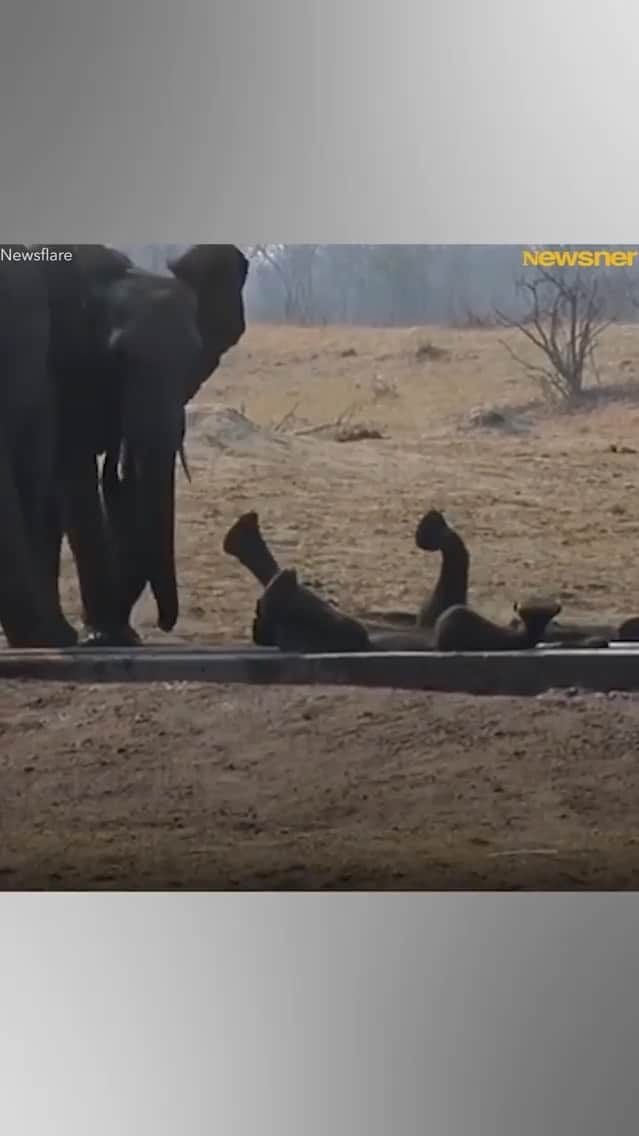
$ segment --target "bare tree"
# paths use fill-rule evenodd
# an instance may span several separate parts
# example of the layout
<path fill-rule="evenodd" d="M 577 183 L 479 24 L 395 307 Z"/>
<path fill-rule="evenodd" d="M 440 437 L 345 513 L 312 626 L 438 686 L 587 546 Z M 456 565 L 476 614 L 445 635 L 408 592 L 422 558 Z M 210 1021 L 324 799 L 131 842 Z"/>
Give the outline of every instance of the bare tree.
<path fill-rule="evenodd" d="M 595 277 L 586 279 L 577 272 L 570 276 L 565 272 L 540 269 L 532 280 L 519 280 L 517 287 L 528 296 L 529 309 L 521 319 L 514 319 L 495 308 L 496 319 L 501 326 L 518 329 L 542 354 L 544 362 L 534 363 L 521 357 L 506 342 L 501 343 L 515 361 L 540 384 L 546 396 L 554 400 L 577 401 L 583 393 L 586 378 L 589 372 L 599 381 L 596 360 L 596 349 L 603 331 L 614 321 L 603 317 L 605 304 Z"/>
<path fill-rule="evenodd" d="M 256 262 L 267 265 L 276 275 L 282 288 L 284 297 L 284 317 L 287 322 L 298 322 L 304 324 L 312 322 L 314 315 L 314 283 L 313 276 L 314 262 L 320 246 L 314 245 L 271 245 L 252 245 L 249 254 Z"/>

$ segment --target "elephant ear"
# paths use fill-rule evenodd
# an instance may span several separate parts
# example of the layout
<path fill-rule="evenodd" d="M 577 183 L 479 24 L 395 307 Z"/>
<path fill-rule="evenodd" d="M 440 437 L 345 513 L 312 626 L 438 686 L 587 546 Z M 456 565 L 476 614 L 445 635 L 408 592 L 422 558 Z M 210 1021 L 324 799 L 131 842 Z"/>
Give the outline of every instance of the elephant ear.
<path fill-rule="evenodd" d="M 235 272 L 239 288 L 243 287 L 247 277 L 249 264 L 248 260 L 238 247 L 234 245 L 199 244 L 193 246 L 180 256 L 169 260 L 167 266 L 174 276 L 197 292 L 211 289 L 219 282 L 226 282 Z"/>

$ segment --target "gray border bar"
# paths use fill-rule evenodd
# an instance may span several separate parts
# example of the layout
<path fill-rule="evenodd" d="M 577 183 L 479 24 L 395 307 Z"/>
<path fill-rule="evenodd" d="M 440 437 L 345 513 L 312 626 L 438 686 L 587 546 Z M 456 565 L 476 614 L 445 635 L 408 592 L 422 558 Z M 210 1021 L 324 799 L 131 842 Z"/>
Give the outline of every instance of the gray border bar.
<path fill-rule="evenodd" d="M 88 5 L 82 0 L 59 0 L 54 4 L 8 0 L 3 9 L 0 51 L 0 137 L 2 141 L 2 222 L 4 235 L 25 240 L 123 241 L 454 242 L 625 242 L 637 239 L 636 185 L 639 172 L 639 153 L 634 142 L 638 79 L 633 56 L 639 13 L 632 0 L 585 6 L 578 0 L 445 0 L 322 0 L 189 0 L 180 6 L 157 0 Z"/>
<path fill-rule="evenodd" d="M 585 6 L 581 0 L 444 0 L 382 0 L 227 0 L 86 5 L 83 0 L 10 0 L 3 9 L 0 61 L 3 232 L 14 239 L 195 241 L 625 242 L 637 240 L 637 5 L 630 0 Z M 0 1121 L 11 1134 L 161 1136 L 172 1134 L 367 1136 L 624 1136 L 637 1130 L 637 908 L 632 896 L 423 897 L 136 897 L 3 897 Z"/>

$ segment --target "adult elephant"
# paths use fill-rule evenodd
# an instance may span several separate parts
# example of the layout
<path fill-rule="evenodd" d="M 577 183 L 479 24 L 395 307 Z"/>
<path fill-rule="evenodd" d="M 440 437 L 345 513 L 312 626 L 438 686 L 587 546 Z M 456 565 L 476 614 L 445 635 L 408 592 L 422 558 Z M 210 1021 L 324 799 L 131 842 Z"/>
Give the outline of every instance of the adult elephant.
<path fill-rule="evenodd" d="M 52 385 L 48 367 L 49 333 L 50 329 L 47 293 L 39 266 L 29 260 L 26 245 L 0 245 L 0 507 L 1 529 L 0 562 L 0 623 L 10 647 L 66 647 L 76 642 L 77 634 L 63 616 L 58 602 L 57 581 L 46 569 L 46 532 L 48 510 L 56 508 L 54 471 L 55 453 L 55 426 Z"/>
<path fill-rule="evenodd" d="M 138 269 L 126 257 L 102 246 L 72 246 L 73 262 L 46 265 L 52 328 L 51 364 L 57 393 L 60 433 L 59 464 L 66 509 L 63 522 L 76 563 L 89 642 L 126 643 L 138 641 L 130 626 L 131 610 L 148 582 L 157 602 L 159 628 L 169 632 L 177 622 L 179 608 L 175 561 L 175 463 L 185 435 L 185 405 L 245 330 L 243 290 L 249 263 L 235 246 L 199 245 L 172 263 L 171 277 Z M 98 470 L 98 456 L 106 455 L 101 479 Z M 54 542 L 59 563 L 60 537 Z"/>

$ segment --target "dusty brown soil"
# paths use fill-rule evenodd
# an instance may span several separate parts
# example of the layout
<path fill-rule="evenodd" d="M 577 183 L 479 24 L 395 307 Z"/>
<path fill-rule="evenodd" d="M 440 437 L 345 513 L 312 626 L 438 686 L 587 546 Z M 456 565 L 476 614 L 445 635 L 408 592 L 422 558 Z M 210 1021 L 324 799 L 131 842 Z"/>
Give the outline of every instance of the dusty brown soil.
<path fill-rule="evenodd" d="M 6 887 L 635 887 L 639 879 L 639 698 L 549 695 L 529 700 L 420 695 L 389 691 L 178 686 L 94 687 L 10 683 L 0 689 L 0 756 L 2 779 L 0 882 Z M 491 331 L 339 329 L 309 330 L 253 327 L 197 399 L 188 435 L 192 485 L 181 479 L 178 536 L 182 615 L 171 641 L 214 642 L 247 637 L 257 591 L 253 580 L 220 550 L 223 534 L 239 512 L 256 507 L 274 551 L 347 609 L 415 608 L 437 570 L 437 558 L 418 553 L 411 542 L 416 521 L 425 508 L 442 506 L 471 548 L 471 600 L 489 614 L 509 617 L 514 599 L 529 591 L 559 594 L 566 618 L 616 618 L 636 613 L 639 531 L 639 397 L 632 385 L 639 348 L 639 329 L 619 327 L 607 334 L 601 357 L 604 389 L 625 383 L 627 390 L 579 413 L 552 414 L 529 403 L 536 397 Z M 512 428 L 483 429 L 470 424 L 472 408 L 487 404 L 511 408 Z M 157 642 L 152 602 L 145 597 L 135 618 L 145 635 Z M 373 426 L 383 438 L 340 443 L 340 430 Z M 68 612 L 78 616 L 72 567 L 66 560 L 63 592 Z M 436 360 L 417 356 L 428 339 L 445 353 Z"/>
<path fill-rule="evenodd" d="M 639 762 L 639 698 L 550 695 L 528 700 L 422 695 L 401 692 L 319 688 L 311 691 L 218 686 L 72 687 L 17 684 L 2 694 L 2 844 L 0 876 L 5 887 L 483 888 L 512 887 L 636 886 L 639 881 Z"/>

